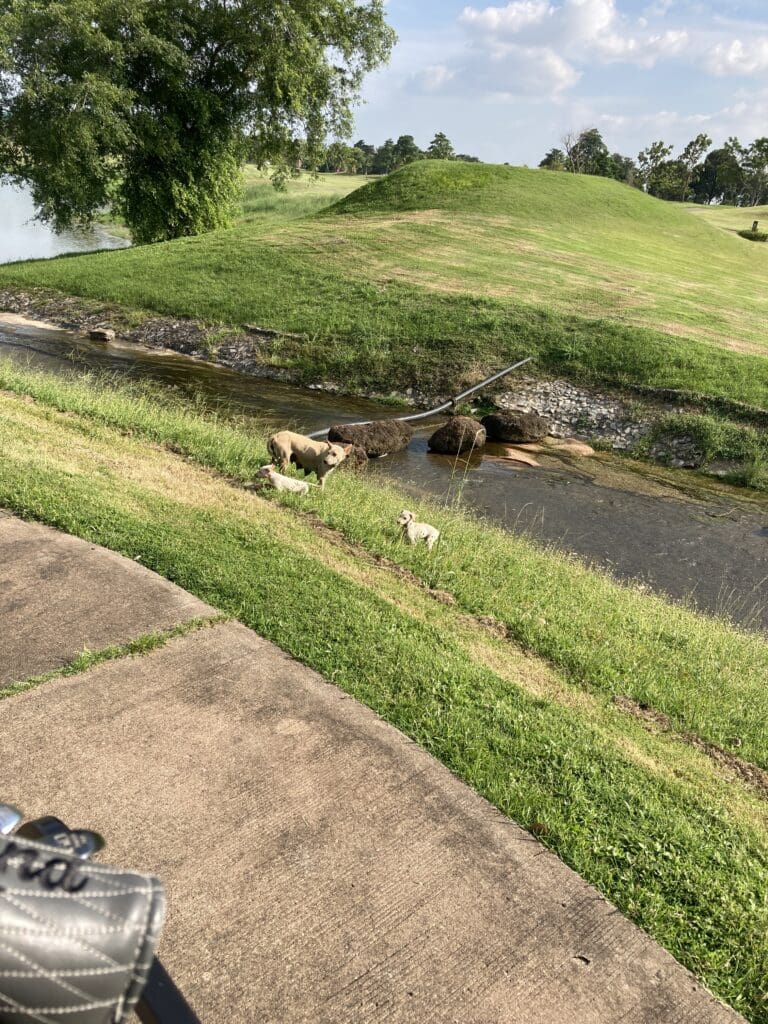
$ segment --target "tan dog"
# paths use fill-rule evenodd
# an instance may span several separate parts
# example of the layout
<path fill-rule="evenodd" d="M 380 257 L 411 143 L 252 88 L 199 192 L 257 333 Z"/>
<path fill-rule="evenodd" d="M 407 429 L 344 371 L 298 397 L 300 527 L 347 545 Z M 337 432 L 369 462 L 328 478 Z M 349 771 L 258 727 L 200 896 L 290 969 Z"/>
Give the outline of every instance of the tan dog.
<path fill-rule="evenodd" d="M 282 431 L 269 438 L 267 447 L 272 456 L 282 469 L 286 469 L 292 461 L 307 473 L 314 472 L 322 489 L 326 477 L 341 464 L 352 449 L 352 445 L 342 445 L 324 441 L 317 441 L 290 431 Z"/>

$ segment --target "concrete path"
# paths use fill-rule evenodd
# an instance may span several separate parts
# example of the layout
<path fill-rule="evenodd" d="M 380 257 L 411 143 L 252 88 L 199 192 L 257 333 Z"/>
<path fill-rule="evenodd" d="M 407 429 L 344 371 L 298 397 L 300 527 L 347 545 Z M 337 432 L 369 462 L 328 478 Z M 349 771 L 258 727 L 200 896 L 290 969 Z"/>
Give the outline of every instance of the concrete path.
<path fill-rule="evenodd" d="M 107 662 L 80 676 L 59 679 L 0 703 L 3 797 L 33 814 L 53 813 L 106 834 L 112 862 L 160 873 L 167 884 L 170 906 L 161 954 L 206 1024 L 417 1022 L 440 1024 L 732 1024 L 743 1019 L 710 997 L 683 968 L 559 860 L 378 717 L 238 623 L 204 627 L 142 657 Z M 121 640 L 148 627 L 138 609 L 153 610 L 156 628 L 210 611 L 129 561 L 42 528 L 0 517 L 3 588 L 24 602 L 0 605 L 3 672 L 25 676 L 25 650 L 34 673 L 61 664 L 65 648 Z M 39 623 L 24 643 L 9 635 L 9 624 Z M 50 613 L 67 622 L 66 637 L 45 623 Z M 87 598 L 98 579 L 102 600 Z M 5 667 L 8 640 L 15 670 Z"/>

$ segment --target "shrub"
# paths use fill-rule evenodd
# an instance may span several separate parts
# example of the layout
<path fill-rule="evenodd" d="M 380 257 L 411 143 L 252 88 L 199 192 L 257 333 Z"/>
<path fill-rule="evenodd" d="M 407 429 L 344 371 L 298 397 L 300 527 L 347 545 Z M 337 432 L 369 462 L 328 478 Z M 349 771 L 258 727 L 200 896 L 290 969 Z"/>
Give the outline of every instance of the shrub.
<path fill-rule="evenodd" d="M 738 231 L 738 235 L 743 238 L 753 241 L 763 242 L 768 241 L 768 232 L 754 231 L 750 229 L 746 230 L 742 230 Z"/>

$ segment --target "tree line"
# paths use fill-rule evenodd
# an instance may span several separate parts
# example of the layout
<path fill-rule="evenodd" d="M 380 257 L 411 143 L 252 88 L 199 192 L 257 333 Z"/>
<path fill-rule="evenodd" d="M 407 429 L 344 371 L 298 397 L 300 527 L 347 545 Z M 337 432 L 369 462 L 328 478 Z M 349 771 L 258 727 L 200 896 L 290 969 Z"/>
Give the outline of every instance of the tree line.
<path fill-rule="evenodd" d="M 538 166 L 555 171 L 585 174 L 614 178 L 664 200 L 705 204 L 720 203 L 739 206 L 754 206 L 768 203 L 768 137 L 759 138 L 745 146 L 735 137 L 730 137 L 723 146 L 712 149 L 712 139 L 704 133 L 699 134 L 674 155 L 674 148 L 660 140 L 652 143 L 638 154 L 636 160 L 618 153 L 611 153 L 597 128 L 591 128 L 578 132 L 571 131 L 562 136 L 561 147 L 550 149 Z"/>
<path fill-rule="evenodd" d="M 359 139 L 353 146 L 337 140 L 331 143 L 316 166 L 318 171 L 355 174 L 387 174 L 409 163 L 424 159 L 458 160 L 468 162 L 480 162 L 478 157 L 455 152 L 453 145 L 445 133 L 437 132 L 425 150 L 420 148 L 412 135 L 400 135 L 396 141 L 388 139 L 378 147 Z"/>

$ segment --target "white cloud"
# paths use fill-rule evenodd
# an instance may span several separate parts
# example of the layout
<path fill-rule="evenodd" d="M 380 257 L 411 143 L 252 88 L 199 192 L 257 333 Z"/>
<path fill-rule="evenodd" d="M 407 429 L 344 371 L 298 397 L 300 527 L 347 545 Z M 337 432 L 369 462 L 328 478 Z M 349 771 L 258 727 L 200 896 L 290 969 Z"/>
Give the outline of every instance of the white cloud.
<path fill-rule="evenodd" d="M 469 6 L 465 7 L 460 18 L 460 23 L 471 29 L 479 29 L 485 32 L 500 33 L 516 33 L 527 27 L 540 24 L 553 15 L 556 9 L 546 0 L 517 0 L 504 7 L 488 7 L 482 10 L 478 10 Z"/>
<path fill-rule="evenodd" d="M 594 118 L 595 122 L 609 130 L 622 133 L 628 137 L 654 138 L 671 136 L 680 146 L 695 133 L 703 131 L 712 137 L 716 146 L 734 134 L 746 141 L 765 135 L 768 121 L 768 89 L 754 91 L 739 91 L 732 102 L 710 112 L 683 112 L 665 109 L 632 115 L 601 114 Z"/>
<path fill-rule="evenodd" d="M 750 76 L 763 73 L 768 71 L 768 37 L 762 37 L 744 43 L 739 39 L 734 39 L 728 42 L 719 43 L 713 46 L 705 56 L 705 65 L 710 72 L 717 75 L 745 75 Z"/>
<path fill-rule="evenodd" d="M 768 35 L 755 34 L 747 43 L 733 37 L 733 24 L 689 19 L 688 24 L 671 22 L 677 8 L 673 0 L 656 0 L 644 10 L 641 17 L 630 18 L 619 10 L 616 0 L 513 0 L 505 5 L 465 6 L 456 25 L 464 37 L 453 53 L 412 76 L 425 91 L 496 96 L 534 95 L 558 101 L 576 85 L 590 67 L 617 64 L 651 70 L 661 61 L 679 61 L 716 76 L 735 75 L 750 76 L 768 72 Z"/>
<path fill-rule="evenodd" d="M 426 67 L 421 76 L 423 86 L 429 92 L 442 90 L 455 76 L 455 72 L 443 64 L 436 64 Z"/>
<path fill-rule="evenodd" d="M 504 6 L 464 7 L 458 23 L 464 34 L 464 46 L 437 67 L 428 67 L 416 77 L 424 90 L 457 92 L 462 89 L 477 94 L 506 97 L 531 95 L 558 100 L 581 80 L 583 69 L 592 64 L 628 63 L 647 69 L 660 59 L 668 59 L 684 52 L 689 42 L 688 33 L 683 29 L 654 30 L 641 20 L 633 25 L 617 9 L 615 0 L 513 0 Z"/>

